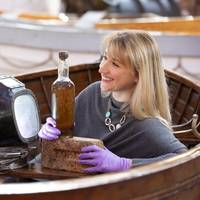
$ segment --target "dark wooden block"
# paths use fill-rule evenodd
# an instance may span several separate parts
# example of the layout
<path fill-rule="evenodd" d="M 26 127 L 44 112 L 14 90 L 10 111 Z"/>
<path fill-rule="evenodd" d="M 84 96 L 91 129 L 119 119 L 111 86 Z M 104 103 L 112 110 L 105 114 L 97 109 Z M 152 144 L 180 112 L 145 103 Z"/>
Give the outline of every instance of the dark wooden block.
<path fill-rule="evenodd" d="M 79 155 L 81 151 L 81 148 L 85 146 L 94 145 L 94 144 L 103 148 L 104 146 L 102 141 L 97 139 L 88 138 L 76 137 L 71 137 L 61 136 L 59 139 L 51 141 L 43 140 L 42 143 L 42 167 L 60 170 L 64 170 L 74 172 L 84 173 L 83 169 L 89 166 L 79 164 L 78 159 L 79 161 Z"/>

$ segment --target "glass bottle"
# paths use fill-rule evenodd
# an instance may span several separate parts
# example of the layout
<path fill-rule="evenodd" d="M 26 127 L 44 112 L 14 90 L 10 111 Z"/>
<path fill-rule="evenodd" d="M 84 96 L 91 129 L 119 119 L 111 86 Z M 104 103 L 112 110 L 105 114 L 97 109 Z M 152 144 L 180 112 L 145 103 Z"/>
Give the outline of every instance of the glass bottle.
<path fill-rule="evenodd" d="M 52 116 L 56 121 L 56 127 L 61 130 L 61 133 L 71 137 L 73 136 L 71 131 L 68 129 L 72 129 L 74 125 L 74 117 L 75 97 L 75 87 L 74 83 L 70 80 L 69 75 L 69 67 L 67 59 L 68 57 L 68 52 L 64 51 L 60 52 L 59 53 L 59 58 L 58 73 L 58 77 L 53 83 L 51 88 L 52 92 Z"/>

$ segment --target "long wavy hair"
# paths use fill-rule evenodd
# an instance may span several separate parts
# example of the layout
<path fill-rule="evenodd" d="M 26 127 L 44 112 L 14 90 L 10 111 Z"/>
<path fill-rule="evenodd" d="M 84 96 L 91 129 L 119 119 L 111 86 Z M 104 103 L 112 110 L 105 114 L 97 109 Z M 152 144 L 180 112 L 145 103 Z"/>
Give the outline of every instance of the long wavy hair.
<path fill-rule="evenodd" d="M 134 71 L 138 76 L 138 81 L 136 85 L 133 93 L 130 100 L 130 109 L 132 113 L 135 118 L 140 119 L 155 117 L 160 119 L 166 125 L 170 128 L 171 122 L 171 117 L 169 103 L 169 99 L 168 90 L 166 82 L 164 70 L 161 63 L 161 58 L 159 49 L 156 42 L 149 33 L 142 31 L 131 31 L 120 31 L 114 32 L 110 34 L 104 38 L 103 47 L 103 51 L 107 51 L 109 55 L 119 59 L 127 68 Z"/>

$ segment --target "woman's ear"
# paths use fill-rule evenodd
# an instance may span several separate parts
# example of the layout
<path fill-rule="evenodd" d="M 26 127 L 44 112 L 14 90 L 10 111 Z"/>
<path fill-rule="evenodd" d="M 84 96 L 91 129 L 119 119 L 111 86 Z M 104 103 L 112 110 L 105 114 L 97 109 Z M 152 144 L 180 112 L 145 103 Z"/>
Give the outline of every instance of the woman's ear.
<path fill-rule="evenodd" d="M 139 73 L 137 72 L 135 72 L 134 79 L 135 84 L 137 84 L 139 80 Z"/>

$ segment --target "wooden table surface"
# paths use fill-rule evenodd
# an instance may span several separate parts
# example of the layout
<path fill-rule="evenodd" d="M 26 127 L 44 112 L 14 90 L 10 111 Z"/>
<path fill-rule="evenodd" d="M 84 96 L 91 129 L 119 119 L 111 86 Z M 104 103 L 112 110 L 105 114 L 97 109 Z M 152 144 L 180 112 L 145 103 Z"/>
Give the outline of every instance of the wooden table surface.
<path fill-rule="evenodd" d="M 4 174 L 2 174 L 2 178 L 4 176 L 18 177 L 23 178 L 40 179 L 55 180 L 62 179 L 77 178 L 82 177 L 88 175 L 86 174 L 65 171 L 61 170 L 55 170 L 44 168 L 42 168 L 41 164 L 37 164 L 39 163 L 35 164 L 29 164 L 28 166 L 14 170 L 4 171 Z"/>

